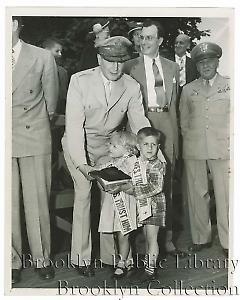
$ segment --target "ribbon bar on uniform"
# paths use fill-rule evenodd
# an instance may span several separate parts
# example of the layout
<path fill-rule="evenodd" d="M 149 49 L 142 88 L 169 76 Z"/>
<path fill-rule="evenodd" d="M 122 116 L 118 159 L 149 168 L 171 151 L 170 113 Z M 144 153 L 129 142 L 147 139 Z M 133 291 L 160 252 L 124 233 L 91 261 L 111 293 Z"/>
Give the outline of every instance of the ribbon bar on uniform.
<path fill-rule="evenodd" d="M 163 106 L 165 107 L 148 107 L 148 112 L 168 112 L 169 110 L 167 105 Z"/>

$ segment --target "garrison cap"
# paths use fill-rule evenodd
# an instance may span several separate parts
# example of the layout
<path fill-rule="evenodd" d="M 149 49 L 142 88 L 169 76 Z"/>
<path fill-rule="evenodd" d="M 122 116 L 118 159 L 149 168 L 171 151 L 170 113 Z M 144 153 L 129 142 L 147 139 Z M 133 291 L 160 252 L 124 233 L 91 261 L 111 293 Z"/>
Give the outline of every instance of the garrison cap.
<path fill-rule="evenodd" d="M 106 60 L 112 62 L 123 62 L 128 60 L 131 59 L 131 49 L 132 43 L 126 38 L 122 36 L 114 36 L 100 42 L 97 46 L 97 50 L 100 55 Z"/>
<path fill-rule="evenodd" d="M 214 43 L 208 42 L 204 42 L 197 45 L 192 49 L 191 53 L 191 57 L 196 63 L 206 58 L 220 58 L 222 55 L 222 48 L 218 45 Z"/>
<path fill-rule="evenodd" d="M 109 19 L 105 18 L 99 18 L 92 26 L 92 31 L 88 32 L 91 34 L 95 34 L 95 35 L 102 31 L 109 25 L 110 21 Z"/>

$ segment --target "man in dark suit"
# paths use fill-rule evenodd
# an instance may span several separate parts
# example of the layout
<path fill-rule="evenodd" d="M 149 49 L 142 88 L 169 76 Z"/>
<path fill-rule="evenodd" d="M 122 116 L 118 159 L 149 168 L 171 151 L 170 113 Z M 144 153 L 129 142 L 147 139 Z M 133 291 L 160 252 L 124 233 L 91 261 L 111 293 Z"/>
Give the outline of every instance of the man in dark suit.
<path fill-rule="evenodd" d="M 187 50 L 190 49 L 190 37 L 185 34 L 180 34 L 176 37 L 175 42 L 175 52 L 174 61 L 179 64 L 180 72 L 180 81 L 179 79 L 180 93 L 181 91 L 183 86 L 199 77 L 199 75 L 195 64 L 192 60 L 187 54 Z"/>
<path fill-rule="evenodd" d="M 43 48 L 49 50 L 53 55 L 55 59 L 57 65 L 59 82 L 59 97 L 56 110 L 56 113 L 63 114 L 65 114 L 66 99 L 69 80 L 67 70 L 62 66 L 61 65 L 63 46 L 61 41 L 55 38 L 47 38 L 43 43 Z"/>
<path fill-rule="evenodd" d="M 162 149 L 165 155 L 167 162 L 167 169 L 164 188 L 167 201 L 167 229 L 165 247 L 167 253 L 174 256 L 177 254 L 182 258 L 185 253 L 176 248 L 173 243 L 172 236 L 172 182 L 175 160 L 178 156 L 178 129 L 176 113 L 176 99 L 178 94 L 179 76 L 179 68 L 177 64 L 159 55 L 159 48 L 163 41 L 163 28 L 159 22 L 149 19 L 145 19 L 140 37 L 140 43 L 141 51 L 143 55 L 130 61 L 125 64 L 125 72 L 129 73 L 131 76 L 139 82 L 143 96 L 146 115 L 150 121 L 153 127 L 159 130 L 163 133 L 162 145 Z"/>
<path fill-rule="evenodd" d="M 49 265 L 50 249 L 50 222 L 48 205 L 49 201 L 51 181 L 51 145 L 50 122 L 56 108 L 58 93 L 58 85 L 57 68 L 53 57 L 50 52 L 26 43 L 19 39 L 19 35 L 21 26 L 21 17 L 12 17 L 12 66 L 13 70 L 12 75 L 12 284 L 19 282 L 21 278 L 22 256 L 22 247 L 20 217 L 20 199 L 23 198 L 26 225 L 29 244 L 33 261 L 40 278 L 45 279 L 50 279 L 54 277 L 54 269 Z"/>

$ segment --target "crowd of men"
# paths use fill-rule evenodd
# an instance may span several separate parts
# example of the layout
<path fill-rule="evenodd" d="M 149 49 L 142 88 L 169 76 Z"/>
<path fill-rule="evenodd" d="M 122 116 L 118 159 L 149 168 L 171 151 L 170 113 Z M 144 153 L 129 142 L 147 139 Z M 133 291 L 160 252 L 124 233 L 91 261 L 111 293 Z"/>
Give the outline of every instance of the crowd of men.
<path fill-rule="evenodd" d="M 182 174 L 182 196 L 186 198 L 188 203 L 192 243 L 187 250 L 196 252 L 211 246 L 211 222 L 209 208 L 208 174 L 211 173 L 216 203 L 217 226 L 220 243 L 225 255 L 228 255 L 229 170 L 230 122 L 230 79 L 222 76 L 217 71 L 222 52 L 221 46 L 210 42 L 200 43 L 190 51 L 191 38 L 182 33 L 177 36 L 175 42 L 175 54 L 169 60 L 160 54 L 160 47 L 164 39 L 164 30 L 158 21 L 146 18 L 143 22 L 130 22 L 129 40 L 116 31 L 114 36 L 109 29 L 109 21 L 103 18 L 93 26 L 90 32 L 94 37 L 94 43 L 84 50 L 81 57 L 81 70 L 72 76 L 69 84 L 67 72 L 59 63 L 62 54 L 63 44 L 55 39 L 47 39 L 41 48 L 25 43 L 20 37 L 22 22 L 21 17 L 12 17 L 12 285 L 21 280 L 22 256 L 22 245 L 20 211 L 20 201 L 23 200 L 28 240 L 33 260 L 38 262 L 36 270 L 41 279 L 49 280 L 53 278 L 55 273 L 54 268 L 46 263 L 50 257 L 50 247 L 51 243 L 49 205 L 52 176 L 51 157 L 52 153 L 51 128 L 55 113 L 65 114 L 65 132 L 62 139 L 62 144 L 65 160 L 74 183 L 74 198 L 71 255 L 72 262 L 78 266 L 77 271 L 84 276 L 94 276 L 94 270 L 91 265 L 91 258 L 92 247 L 90 213 L 92 179 L 89 173 L 95 165 L 109 160 L 107 145 L 110 136 L 124 126 L 135 134 L 143 127 L 152 126 L 162 133 L 161 149 L 167 162 L 164 190 L 167 202 L 166 235 L 164 245 L 167 255 L 186 257 L 187 253 L 179 249 L 173 240 L 173 182 L 176 160 L 184 160 L 184 167 Z M 117 253 L 115 242 L 112 234 L 100 233 L 100 259 L 107 265 L 113 265 L 113 254 Z M 60 143 L 60 139 L 52 134 L 54 143 Z"/>

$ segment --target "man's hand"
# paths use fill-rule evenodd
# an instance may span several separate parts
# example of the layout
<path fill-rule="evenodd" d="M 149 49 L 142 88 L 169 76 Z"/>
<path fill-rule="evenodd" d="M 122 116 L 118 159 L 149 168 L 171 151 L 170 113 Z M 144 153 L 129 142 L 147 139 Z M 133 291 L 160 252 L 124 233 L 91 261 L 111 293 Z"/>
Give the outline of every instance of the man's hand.
<path fill-rule="evenodd" d="M 120 192 L 122 191 L 128 194 L 132 195 L 133 193 L 133 187 L 132 183 L 124 183 L 126 184 L 121 184 L 118 186 L 114 188 L 109 188 L 108 190 L 104 190 L 107 192 L 111 194 L 115 194 Z"/>
<path fill-rule="evenodd" d="M 94 168 L 86 164 L 81 164 L 83 165 L 79 165 L 77 168 L 77 170 L 79 170 L 87 179 L 91 181 L 91 180 L 95 179 L 89 175 L 89 171 L 90 172 L 94 170 Z"/>

